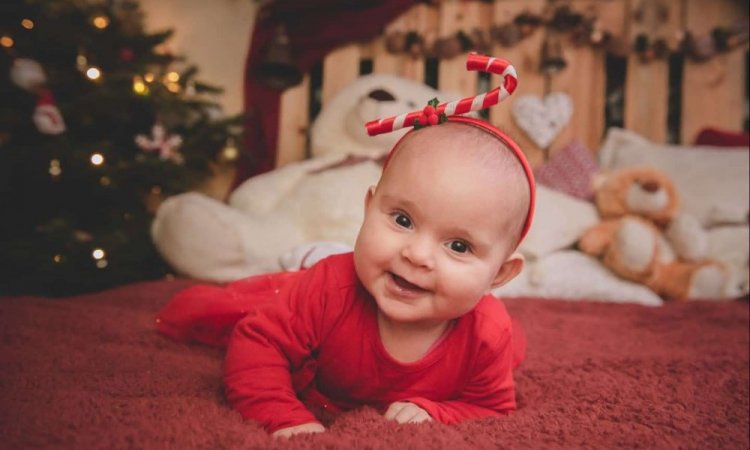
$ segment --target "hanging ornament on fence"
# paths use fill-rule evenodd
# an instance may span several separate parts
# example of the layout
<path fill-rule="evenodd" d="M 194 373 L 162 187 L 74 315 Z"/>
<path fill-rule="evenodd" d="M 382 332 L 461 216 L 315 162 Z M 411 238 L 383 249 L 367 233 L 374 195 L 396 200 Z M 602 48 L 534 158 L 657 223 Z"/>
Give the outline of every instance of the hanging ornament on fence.
<path fill-rule="evenodd" d="M 182 155 L 178 150 L 182 143 L 182 138 L 178 135 L 168 135 L 165 129 L 162 125 L 157 123 L 153 126 L 151 137 L 141 134 L 135 136 L 135 142 L 138 147 L 145 152 L 150 153 L 157 152 L 160 160 L 169 160 L 177 164 L 181 164 L 185 161 Z"/>
<path fill-rule="evenodd" d="M 542 45 L 539 71 L 546 75 L 550 75 L 563 70 L 568 65 L 563 55 L 562 44 L 559 38 L 551 33 L 549 33 Z"/>
<path fill-rule="evenodd" d="M 257 67 L 255 71 L 256 77 L 263 83 L 273 88 L 281 90 L 297 85 L 302 81 L 303 75 L 292 57 L 290 41 L 284 26 L 280 25 L 276 29 L 265 51 L 264 58 Z"/>
<path fill-rule="evenodd" d="M 541 97 L 534 95 L 527 95 L 517 98 L 512 105 L 512 115 L 516 123 L 538 147 L 546 151 L 570 120 L 573 112 L 573 103 L 569 95 L 563 92 L 554 92 Z"/>

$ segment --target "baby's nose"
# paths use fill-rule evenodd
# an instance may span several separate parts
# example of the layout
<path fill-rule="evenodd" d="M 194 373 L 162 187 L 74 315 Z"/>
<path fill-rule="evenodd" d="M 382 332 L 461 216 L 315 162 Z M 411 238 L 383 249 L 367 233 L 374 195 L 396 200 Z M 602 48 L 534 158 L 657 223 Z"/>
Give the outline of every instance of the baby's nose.
<path fill-rule="evenodd" d="M 414 237 L 407 242 L 402 251 L 402 256 L 415 266 L 421 267 L 432 268 L 434 265 L 434 258 L 432 246 L 428 239 L 419 237 Z"/>

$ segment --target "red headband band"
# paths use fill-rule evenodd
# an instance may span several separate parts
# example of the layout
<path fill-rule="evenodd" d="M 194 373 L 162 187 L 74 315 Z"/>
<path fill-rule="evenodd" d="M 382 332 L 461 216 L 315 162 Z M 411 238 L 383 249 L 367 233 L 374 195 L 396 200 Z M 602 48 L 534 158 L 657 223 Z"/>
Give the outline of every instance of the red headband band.
<path fill-rule="evenodd" d="M 529 208 L 527 214 L 518 243 L 519 245 L 530 229 L 534 212 L 536 187 L 533 172 L 524 154 L 520 148 L 511 138 L 494 126 L 484 121 L 456 115 L 483 109 L 498 103 L 514 92 L 518 82 L 514 67 L 506 60 L 479 55 L 475 53 L 470 53 L 467 59 L 467 70 L 477 70 L 499 74 L 504 78 L 501 85 L 488 92 L 454 102 L 441 104 L 429 112 L 438 116 L 445 114 L 450 122 L 466 124 L 480 129 L 495 137 L 511 150 L 521 165 L 528 181 L 530 198 Z M 419 120 L 420 125 L 429 125 L 426 119 L 427 108 L 423 110 L 403 114 L 399 116 L 371 121 L 366 124 L 368 134 L 372 136 L 389 132 L 414 125 L 415 120 Z M 410 130 L 396 143 L 387 156 L 383 168 L 385 169 L 395 150 L 401 145 L 401 141 L 414 131 Z"/>

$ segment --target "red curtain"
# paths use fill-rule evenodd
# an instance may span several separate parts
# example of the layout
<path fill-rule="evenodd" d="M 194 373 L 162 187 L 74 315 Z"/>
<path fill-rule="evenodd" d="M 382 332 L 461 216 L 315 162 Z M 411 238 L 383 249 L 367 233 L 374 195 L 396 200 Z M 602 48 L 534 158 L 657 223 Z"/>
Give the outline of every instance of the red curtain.
<path fill-rule="evenodd" d="M 262 7 L 258 13 L 245 68 L 244 105 L 246 117 L 245 122 L 245 136 L 242 156 L 239 161 L 234 187 L 251 176 L 273 169 L 276 160 L 280 97 L 282 92 L 261 83 L 254 75 L 254 71 L 264 56 L 267 45 L 278 25 L 284 25 L 288 35 L 293 57 L 302 72 L 307 72 L 316 61 L 320 61 L 325 54 L 337 47 L 351 41 L 370 38 L 382 32 L 385 25 L 415 4 L 419 0 L 304 0 L 276 0 Z"/>

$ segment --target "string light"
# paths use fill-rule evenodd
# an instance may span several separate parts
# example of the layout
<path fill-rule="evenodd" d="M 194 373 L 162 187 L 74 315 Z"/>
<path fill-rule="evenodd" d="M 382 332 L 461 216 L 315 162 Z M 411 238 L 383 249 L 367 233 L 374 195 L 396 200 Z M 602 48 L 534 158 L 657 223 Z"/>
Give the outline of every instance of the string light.
<path fill-rule="evenodd" d="M 99 248 L 95 248 L 92 252 L 92 257 L 97 260 L 102 260 L 106 255 L 103 249 Z"/>
<path fill-rule="evenodd" d="M 93 16 L 92 22 L 95 27 L 99 29 L 104 29 L 109 25 L 110 21 L 108 17 L 104 15 L 98 15 L 94 17 Z"/>
<path fill-rule="evenodd" d="M 21 22 L 22 27 L 28 30 L 29 30 L 33 29 L 34 25 L 34 22 L 31 20 L 27 18 L 24 18 Z"/>
<path fill-rule="evenodd" d="M 101 166 L 104 162 L 104 156 L 100 153 L 93 153 L 90 158 L 91 163 L 96 166 Z"/>
<path fill-rule="evenodd" d="M 148 86 L 145 84 L 144 79 L 137 75 L 133 77 L 133 91 L 138 94 L 141 95 L 147 95 L 149 92 Z"/>
<path fill-rule="evenodd" d="M 179 83 L 170 82 L 166 84 L 166 86 L 169 91 L 173 93 L 179 93 L 181 87 Z"/>
<path fill-rule="evenodd" d="M 221 156 L 222 160 L 228 162 L 235 161 L 240 153 L 237 148 L 233 137 L 228 137 L 226 144 L 222 151 Z"/>
<path fill-rule="evenodd" d="M 178 82 L 180 78 L 179 74 L 177 72 L 173 71 L 171 72 L 169 72 L 166 76 L 167 81 L 170 82 Z"/>
<path fill-rule="evenodd" d="M 64 257 L 60 254 L 55 254 L 52 258 L 54 263 L 58 264 L 62 262 L 63 258 Z"/>
<path fill-rule="evenodd" d="M 102 186 L 108 186 L 111 184 L 111 180 L 110 178 L 106 176 L 102 176 L 99 181 Z"/>
<path fill-rule="evenodd" d="M 153 73 L 146 73 L 144 76 L 144 80 L 148 83 L 150 83 L 154 81 L 155 77 Z"/>
<path fill-rule="evenodd" d="M 82 49 L 79 49 L 76 58 L 76 66 L 79 71 L 84 72 L 88 66 L 88 61 Z"/>
<path fill-rule="evenodd" d="M 11 37 L 7 35 L 3 35 L 0 39 L 0 44 L 4 47 L 9 48 L 13 46 L 14 45 L 14 41 Z"/>
<path fill-rule="evenodd" d="M 50 166 L 48 170 L 50 174 L 54 177 L 58 177 L 61 175 L 62 171 L 60 163 L 61 162 L 57 159 L 52 159 L 50 162 Z"/>
<path fill-rule="evenodd" d="M 97 260 L 96 263 L 97 268 L 102 269 L 106 268 L 108 265 L 108 261 L 105 259 L 99 259 L 101 260 Z"/>
<path fill-rule="evenodd" d="M 90 79 L 94 81 L 98 80 L 101 76 L 101 72 L 100 69 L 94 66 L 90 66 L 86 71 L 86 76 Z"/>

